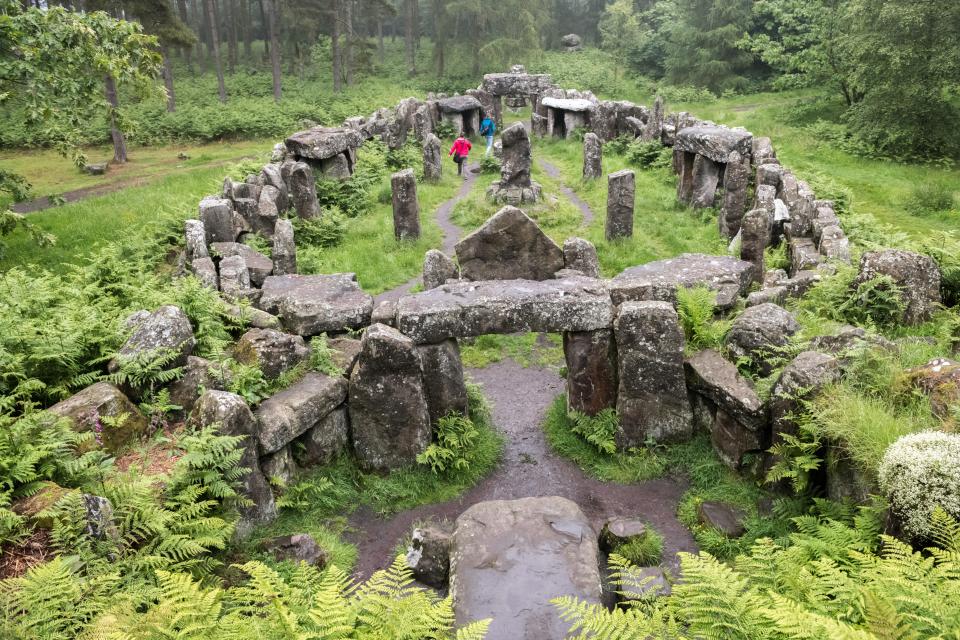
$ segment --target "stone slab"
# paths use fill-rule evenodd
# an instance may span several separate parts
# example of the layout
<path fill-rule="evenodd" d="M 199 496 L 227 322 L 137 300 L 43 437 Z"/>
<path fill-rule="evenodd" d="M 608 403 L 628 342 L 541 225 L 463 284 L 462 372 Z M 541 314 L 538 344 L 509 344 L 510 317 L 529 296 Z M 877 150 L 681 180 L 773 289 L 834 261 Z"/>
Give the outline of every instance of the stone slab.
<path fill-rule="evenodd" d="M 278 316 L 286 330 L 304 336 L 359 328 L 368 324 L 373 310 L 373 298 L 359 287 L 354 273 L 323 275 L 305 275 L 291 274 L 279 276 L 270 276 L 265 279 L 262 287 L 263 293 L 258 306 L 263 310 Z"/>
<path fill-rule="evenodd" d="M 752 264 L 729 256 L 715 256 L 700 254 L 683 254 L 675 258 L 652 262 L 627 269 L 612 279 L 609 285 L 611 298 L 614 304 L 619 305 L 626 301 L 645 301 L 652 300 L 676 303 L 676 291 L 678 287 L 692 287 L 704 285 L 717 292 L 717 307 L 723 310 L 728 309 L 736 303 L 738 297 L 745 294 L 751 283 Z"/>

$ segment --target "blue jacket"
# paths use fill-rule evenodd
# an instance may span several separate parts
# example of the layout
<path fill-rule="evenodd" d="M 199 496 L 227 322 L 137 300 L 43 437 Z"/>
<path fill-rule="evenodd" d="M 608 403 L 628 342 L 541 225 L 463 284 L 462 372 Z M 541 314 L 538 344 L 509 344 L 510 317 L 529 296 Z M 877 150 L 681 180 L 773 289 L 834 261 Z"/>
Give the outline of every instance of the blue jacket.
<path fill-rule="evenodd" d="M 491 136 L 495 134 L 496 128 L 495 122 L 489 117 L 484 119 L 481 123 L 480 130 L 480 134 L 484 136 Z"/>

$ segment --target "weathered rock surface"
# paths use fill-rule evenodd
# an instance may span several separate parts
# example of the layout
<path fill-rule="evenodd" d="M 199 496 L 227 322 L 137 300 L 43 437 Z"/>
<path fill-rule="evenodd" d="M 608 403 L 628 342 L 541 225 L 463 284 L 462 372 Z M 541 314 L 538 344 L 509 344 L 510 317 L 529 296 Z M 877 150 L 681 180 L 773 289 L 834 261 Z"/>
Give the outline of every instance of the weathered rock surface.
<path fill-rule="evenodd" d="M 209 257 L 206 238 L 206 233 L 204 225 L 200 220 L 185 220 L 185 241 L 186 259 L 189 264 L 195 260 Z"/>
<path fill-rule="evenodd" d="M 615 516 L 607 520 L 602 527 L 599 537 L 600 548 L 607 553 L 614 552 L 619 546 L 647 536 L 650 531 L 644 522 L 638 518 Z"/>
<path fill-rule="evenodd" d="M 501 186 L 510 186 L 529 187 L 531 183 L 530 172 L 532 162 L 530 140 L 526 129 L 522 123 L 518 122 L 506 128 L 501 134 L 503 154 L 501 166 Z"/>
<path fill-rule="evenodd" d="M 583 277 L 541 281 L 521 280 L 500 280 L 449 284 L 424 292 L 402 297 L 398 303 L 398 329 L 420 343 L 435 343 L 450 337 L 467 337 L 492 333 L 586 331 L 609 328 L 613 320 L 610 300 L 604 281 Z"/>
<path fill-rule="evenodd" d="M 711 501 L 704 501 L 698 507 L 698 518 L 701 524 L 713 528 L 730 537 L 741 537 L 745 532 L 744 521 L 745 513 L 741 510 L 726 503 Z"/>
<path fill-rule="evenodd" d="M 536 223 L 521 210 L 507 205 L 501 209 L 476 230 L 457 243 L 456 252 L 462 276 L 470 280 L 507 280 L 516 279 L 545 280 L 553 278 L 555 272 L 564 267 L 563 251 L 539 227 Z"/>
<path fill-rule="evenodd" d="M 241 298 L 251 289 L 252 283 L 245 259 L 239 255 L 232 255 L 221 259 L 219 265 L 220 286 L 221 290 L 228 299 L 236 300 Z"/>
<path fill-rule="evenodd" d="M 295 459 L 300 466 L 307 467 L 326 464 L 331 462 L 342 453 L 346 451 L 349 443 L 349 423 L 347 409 L 344 405 L 333 410 L 324 417 L 314 426 L 308 429 L 292 445 Z"/>
<path fill-rule="evenodd" d="M 713 207 L 716 202 L 716 194 L 720 176 L 720 164 L 702 155 L 697 155 L 694 160 L 691 180 L 690 205 L 695 208 L 706 208 Z"/>
<path fill-rule="evenodd" d="M 579 35 L 571 33 L 563 36 L 561 39 L 561 44 L 565 50 L 569 52 L 578 51 L 582 49 L 582 40 Z"/>
<path fill-rule="evenodd" d="M 390 326 L 395 327 L 396 323 L 396 302 L 392 300 L 383 300 L 377 303 L 371 315 L 371 324 L 381 323 Z"/>
<path fill-rule="evenodd" d="M 751 282 L 752 264 L 729 256 L 713 256 L 701 254 L 683 254 L 678 257 L 649 263 L 626 269 L 610 281 L 610 293 L 614 304 L 618 305 L 626 301 L 656 300 L 676 303 L 676 290 L 680 287 L 706 286 L 717 292 L 717 307 L 722 310 L 731 308 L 748 289 Z"/>
<path fill-rule="evenodd" d="M 308 534 L 302 533 L 272 538 L 263 543 L 263 548 L 272 554 L 276 561 L 285 561 L 302 562 L 320 569 L 325 568 L 329 561 L 329 554 L 321 548 L 314 538 Z"/>
<path fill-rule="evenodd" d="M 232 242 L 236 240 L 236 235 L 234 227 L 233 210 L 230 200 L 225 199 L 214 196 L 208 196 L 199 203 L 199 216 L 205 231 L 207 243 L 216 242 Z"/>
<path fill-rule="evenodd" d="M 117 371 L 124 362 L 141 357 L 151 358 L 171 354 L 176 357 L 165 365 L 169 368 L 182 366 L 195 347 L 196 343 L 189 318 L 180 308 L 172 305 L 164 305 L 148 315 L 136 328 L 120 349 L 116 357 L 110 364 L 110 371 Z"/>
<path fill-rule="evenodd" d="M 274 265 L 271 259 L 245 244 L 232 242 L 211 243 L 211 249 L 215 255 L 225 258 L 233 256 L 238 256 L 242 258 L 250 277 L 250 281 L 253 286 L 260 287 L 267 276 L 272 274 Z"/>
<path fill-rule="evenodd" d="M 461 113 L 469 111 L 478 110 L 482 110 L 482 105 L 475 97 L 467 95 L 463 95 L 444 98 L 436 102 L 441 112 L 452 113 Z"/>
<path fill-rule="evenodd" d="M 713 125 L 698 125 L 684 128 L 676 133 L 675 147 L 684 151 L 700 155 L 716 163 L 725 163 L 730 162 L 731 154 L 739 153 L 741 158 L 751 158 L 752 136 L 749 132 L 742 130 Z"/>
<path fill-rule="evenodd" d="M 190 266 L 191 273 L 205 286 L 216 291 L 220 289 L 219 275 L 215 264 L 210 256 L 193 260 Z"/>
<path fill-rule="evenodd" d="M 359 339 L 341 336 L 328 339 L 327 344 L 332 351 L 331 358 L 336 365 L 343 371 L 346 378 L 351 374 L 361 349 L 361 343 Z"/>
<path fill-rule="evenodd" d="M 734 238 L 740 230 L 742 218 L 746 209 L 747 196 L 750 174 L 750 157 L 742 157 L 739 152 L 732 152 L 724 172 L 723 183 L 724 194 L 722 207 L 718 217 L 720 233 L 725 237 Z"/>
<path fill-rule="evenodd" d="M 577 271 L 590 278 L 600 278 L 600 266 L 596 248 L 590 241 L 577 237 L 572 237 L 564 241 L 563 248 L 564 264 L 566 269 L 571 269 Z"/>
<path fill-rule="evenodd" d="M 658 443 L 682 442 L 693 435 L 693 418 L 685 384 L 683 365 L 684 338 L 676 312 L 668 302 L 627 302 L 622 304 L 614 325 L 617 348 L 619 389 L 617 400 L 617 412 L 621 421 L 616 443 L 622 449 L 640 446 L 651 440 Z"/>
<path fill-rule="evenodd" d="M 237 361 L 250 365 L 257 365 L 267 379 L 274 379 L 308 359 L 311 352 L 301 336 L 288 334 L 272 329 L 250 329 L 239 339 L 233 349 L 233 356 Z"/>
<path fill-rule="evenodd" d="M 586 179 L 595 179 L 602 176 L 602 144 L 600 138 L 594 132 L 589 132 L 584 136 L 583 157 L 583 177 Z"/>
<path fill-rule="evenodd" d="M 288 219 L 276 220 L 273 242 L 272 255 L 274 267 L 274 275 L 282 276 L 297 273 L 297 266 L 296 247 L 294 239 L 294 230 L 292 224 Z"/>
<path fill-rule="evenodd" d="M 594 331 L 568 332 L 563 333 L 563 342 L 567 375 L 567 395 L 568 409 L 592 416 L 607 408 L 616 407 L 617 389 L 617 355 L 612 331 L 606 328 Z"/>
<path fill-rule="evenodd" d="M 209 390 L 226 390 L 232 378 L 230 370 L 225 366 L 218 365 L 212 361 L 194 356 L 189 356 L 181 378 L 169 384 L 170 402 L 182 408 L 177 414 L 190 415 L 202 391 Z"/>
<path fill-rule="evenodd" d="M 442 589 L 447 587 L 449 579 L 450 559 L 450 552 L 452 541 L 452 532 L 449 527 L 438 525 L 426 525 L 414 529 L 411 538 L 411 542 L 406 555 L 407 566 L 411 569 L 416 580 L 422 583 L 437 589 Z"/>
<path fill-rule="evenodd" d="M 932 411 L 937 418 L 946 422 L 953 421 L 952 407 L 960 406 L 960 362 L 945 358 L 937 358 L 922 366 L 908 370 L 910 385 L 929 397 Z"/>
<path fill-rule="evenodd" d="M 453 260 L 440 251 L 435 249 L 431 249 L 426 252 L 424 262 L 422 277 L 423 290 L 429 290 L 445 284 L 449 280 L 459 278 L 459 270 Z"/>
<path fill-rule="evenodd" d="M 635 195 L 635 173 L 631 170 L 625 169 L 613 173 L 608 176 L 607 214 L 605 228 L 605 237 L 609 241 L 625 237 L 632 237 Z"/>
<path fill-rule="evenodd" d="M 761 209 L 753 209 L 744 216 L 740 227 L 741 237 L 741 247 L 740 256 L 741 260 L 752 263 L 754 267 L 752 274 L 752 279 L 757 282 L 761 282 L 765 270 L 764 263 L 764 252 L 770 241 L 770 229 L 768 212 Z"/>
<path fill-rule="evenodd" d="M 466 415 L 468 408 L 468 397 L 458 342 L 453 338 L 436 344 L 416 346 L 421 363 L 424 391 L 430 415 L 431 424 L 435 424 L 443 417 L 451 413 Z"/>
<path fill-rule="evenodd" d="M 420 356 L 412 340 L 394 329 L 381 324 L 376 324 L 367 329 L 363 337 L 361 352 L 349 384 L 349 400 L 353 445 L 359 464 L 368 470 L 388 470 L 412 464 L 430 443 L 432 433 L 428 403 L 422 376 Z"/>
<path fill-rule="evenodd" d="M 765 407 L 751 384 L 739 374 L 736 366 L 714 350 L 708 348 L 686 359 L 685 366 L 688 387 L 703 395 L 743 425 L 755 431 L 764 428 L 767 422 Z"/>
<path fill-rule="evenodd" d="M 394 232 L 396 240 L 415 240 L 420 237 L 420 211 L 416 187 L 416 178 L 413 170 L 408 168 L 392 174 L 391 180 Z"/>
<path fill-rule="evenodd" d="M 314 427 L 337 407 L 343 403 L 347 396 L 347 383 L 344 378 L 327 376 L 316 372 L 309 372 L 297 383 L 263 401 L 255 413 L 259 427 L 257 434 L 262 452 L 266 454 L 280 450 L 302 434 Z"/>
<path fill-rule="evenodd" d="M 260 457 L 260 466 L 263 473 L 272 484 L 280 483 L 284 486 L 291 484 L 293 481 L 297 471 L 292 454 L 291 446 L 288 445 L 275 452 Z"/>
<path fill-rule="evenodd" d="M 298 158 L 305 158 L 315 160 L 325 160 L 357 148 L 362 144 L 363 138 L 359 131 L 347 128 L 314 127 L 314 128 L 296 133 L 285 140 L 287 150 Z"/>
<path fill-rule="evenodd" d="M 361 290 L 353 273 L 323 275 L 298 275 L 270 276 L 264 281 L 262 297 L 259 302 L 260 308 L 279 317 L 286 330 L 305 336 L 358 328 L 368 324 L 373 308 L 373 297 Z"/>
<path fill-rule="evenodd" d="M 540 497 L 506 501 L 482 502 L 471 507 L 457 519 L 451 554 L 451 588 L 457 625 L 463 625 L 475 620 L 492 618 L 486 640 L 552 640 L 564 637 L 569 625 L 561 621 L 549 599 L 564 595 L 573 596 L 585 602 L 599 604 L 601 596 L 597 540 L 588 520 L 578 506 L 563 497 Z"/>
<path fill-rule="evenodd" d="M 94 431 L 106 450 L 116 452 L 147 432 L 148 421 L 139 410 L 120 389 L 107 382 L 98 382 L 82 390 L 76 394 L 48 408 L 51 413 L 70 419 L 74 431 Z M 125 413 L 128 417 L 121 425 L 113 426 L 103 423 L 100 418 L 117 418 Z"/>
<path fill-rule="evenodd" d="M 442 157 L 439 138 L 432 133 L 427 133 L 424 139 L 422 150 L 424 179 L 430 181 L 438 181 L 442 176 Z"/>
<path fill-rule="evenodd" d="M 800 325 L 791 313 L 771 302 L 747 308 L 735 321 L 725 339 L 725 345 L 734 358 L 751 358 L 754 367 L 765 375 L 769 374 L 772 369 L 771 360 L 778 355 L 779 349 L 787 345 L 791 336 L 800 330 Z"/>
<path fill-rule="evenodd" d="M 289 185 L 290 197 L 298 216 L 305 219 L 315 218 L 321 215 L 321 211 L 317 196 L 315 177 L 312 169 L 306 162 L 296 162 L 291 168 L 289 179 Z"/>
<path fill-rule="evenodd" d="M 251 501 L 251 505 L 241 508 L 241 521 L 237 524 L 236 535 L 240 538 L 247 537 L 256 526 L 270 522 L 276 517 L 277 513 L 271 488 L 259 465 L 256 435 L 256 425 L 253 415 L 241 396 L 224 391 L 208 390 L 199 399 L 194 410 L 192 419 L 201 427 L 218 425 L 220 434 L 235 436 L 246 436 L 241 445 L 243 453 L 239 464 L 248 470 L 244 475 L 242 481 L 242 493 Z"/>
<path fill-rule="evenodd" d="M 890 249 L 882 251 L 868 252 L 862 255 L 860 263 L 860 272 L 856 282 L 860 283 L 879 275 L 887 275 L 902 288 L 902 294 L 906 307 L 903 316 L 903 321 L 908 324 L 918 324 L 929 319 L 938 304 L 942 302 L 940 293 L 941 273 L 935 261 L 930 257 L 903 250 Z"/>
<path fill-rule="evenodd" d="M 798 355 L 781 373 L 771 392 L 771 396 L 768 403 L 772 426 L 772 445 L 782 442 L 781 434 L 795 435 L 797 431 L 797 416 L 803 412 L 803 401 L 814 397 L 827 385 L 839 379 L 841 372 L 839 359 L 829 355 L 812 351 L 806 351 Z"/>

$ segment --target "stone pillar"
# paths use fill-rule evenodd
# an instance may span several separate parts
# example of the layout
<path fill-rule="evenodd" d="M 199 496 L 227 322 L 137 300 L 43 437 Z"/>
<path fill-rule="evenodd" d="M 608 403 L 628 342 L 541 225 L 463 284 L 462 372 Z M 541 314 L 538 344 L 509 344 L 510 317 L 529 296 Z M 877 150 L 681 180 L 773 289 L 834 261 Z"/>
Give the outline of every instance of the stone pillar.
<path fill-rule="evenodd" d="M 440 286 L 446 283 L 447 279 L 455 279 L 459 276 L 457 265 L 448 256 L 436 249 L 431 249 L 426 252 L 424 262 L 422 277 L 422 282 L 423 290 L 426 291 Z"/>
<path fill-rule="evenodd" d="M 542 137 L 548 135 L 550 131 L 549 122 L 549 109 L 542 104 L 542 95 L 537 100 L 534 107 L 531 112 L 531 127 L 534 134 Z"/>
<path fill-rule="evenodd" d="M 674 171 L 678 174 L 677 193 L 677 197 L 678 201 L 689 206 L 691 202 L 693 191 L 693 170 L 696 154 L 684 151 L 679 149 L 674 149 Z"/>
<path fill-rule="evenodd" d="M 594 179 L 599 178 L 602 174 L 602 145 L 599 137 L 594 133 L 591 132 L 586 134 L 584 138 L 583 155 L 583 177 L 589 179 Z"/>
<path fill-rule="evenodd" d="M 621 422 L 616 442 L 621 450 L 644 445 L 648 441 L 659 443 L 683 442 L 693 436 L 693 416 L 686 387 L 683 363 L 684 339 L 676 312 L 670 302 L 646 301 L 622 303 L 614 325 L 617 349 L 618 381 L 617 411 Z"/>
<path fill-rule="evenodd" d="M 428 133 L 425 137 L 423 145 L 423 159 L 424 179 L 430 181 L 439 181 L 442 175 L 442 163 L 441 144 L 439 138 L 432 133 Z"/>
<path fill-rule="evenodd" d="M 749 158 L 743 158 L 739 152 L 733 151 L 724 171 L 723 183 L 724 191 L 723 206 L 718 218 L 721 235 L 728 238 L 733 238 L 740 229 L 741 221 L 746 209 L 747 191 L 750 174 L 750 163 Z"/>
<path fill-rule="evenodd" d="M 423 381 L 431 424 L 435 424 L 443 417 L 451 413 L 466 415 L 468 410 L 468 399 L 459 347 L 456 339 L 452 338 L 437 344 L 421 345 L 416 347 L 420 357 Z"/>
<path fill-rule="evenodd" d="M 609 328 L 595 331 L 573 332 L 563 333 L 564 352 L 567 370 L 567 409 L 594 416 L 604 409 L 615 407 L 617 390 L 616 349 L 613 339 L 613 333 Z"/>
<path fill-rule="evenodd" d="M 716 191 L 719 181 L 720 165 L 704 156 L 697 154 L 693 163 L 692 180 L 691 205 L 695 208 L 706 208 L 713 207 L 716 195 Z"/>
<path fill-rule="evenodd" d="M 741 259 L 752 263 L 754 267 L 751 275 L 753 282 L 762 282 L 765 273 L 764 262 L 764 251 L 769 242 L 769 215 L 764 209 L 752 209 L 743 218 L 741 228 Z"/>
<path fill-rule="evenodd" d="M 294 230 L 291 222 L 286 219 L 279 219 L 276 223 L 274 233 L 272 255 L 274 266 L 273 275 L 285 275 L 297 273 L 297 266 L 296 247 L 294 239 Z"/>
<path fill-rule="evenodd" d="M 605 236 L 608 241 L 623 237 L 632 237 L 633 231 L 633 223 L 635 188 L 635 173 L 631 170 L 625 169 L 608 175 L 607 217 L 606 221 Z"/>
<path fill-rule="evenodd" d="M 192 264 L 195 259 L 208 258 L 209 254 L 206 241 L 206 232 L 203 224 L 200 220 L 188 219 L 185 223 L 186 259 L 188 264 Z"/>
<path fill-rule="evenodd" d="M 290 195 L 299 218 L 308 219 L 318 217 L 321 213 L 316 191 L 315 177 L 310 166 L 304 162 L 297 162 L 291 167 L 289 179 L 290 183 Z"/>
<path fill-rule="evenodd" d="M 419 207 L 416 189 L 416 180 L 413 170 L 408 168 L 395 173 L 391 177 L 393 214 L 395 237 L 399 240 L 417 240 L 420 235 Z"/>
<path fill-rule="evenodd" d="M 232 204 L 230 200 L 213 196 L 209 196 L 200 201 L 199 208 L 199 217 L 204 227 L 207 245 L 214 242 L 234 242 L 236 238 L 233 216 Z"/>
<path fill-rule="evenodd" d="M 663 126 L 664 106 L 662 97 L 658 95 L 655 100 L 652 110 L 648 118 L 647 123 L 641 133 L 641 138 L 645 141 L 660 141 L 661 134 Z"/>
<path fill-rule="evenodd" d="M 350 380 L 349 393 L 349 407 L 353 446 L 359 464 L 363 469 L 383 471 L 414 464 L 417 456 L 429 446 L 432 433 L 428 405 L 421 372 L 421 358 L 413 341 L 396 330 L 381 324 L 374 324 L 364 333 L 359 356 Z"/>

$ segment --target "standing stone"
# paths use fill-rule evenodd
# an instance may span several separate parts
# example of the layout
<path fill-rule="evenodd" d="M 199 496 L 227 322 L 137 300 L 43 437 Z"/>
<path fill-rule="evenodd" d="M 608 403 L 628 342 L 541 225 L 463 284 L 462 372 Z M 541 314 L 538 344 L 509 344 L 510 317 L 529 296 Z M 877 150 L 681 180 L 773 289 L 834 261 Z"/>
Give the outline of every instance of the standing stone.
<path fill-rule="evenodd" d="M 274 265 L 274 276 L 295 274 L 297 270 L 296 246 L 294 239 L 294 231 L 292 223 L 286 219 L 279 219 L 276 223 L 273 240 L 272 258 Z"/>
<path fill-rule="evenodd" d="M 683 149 L 674 147 L 673 158 L 674 172 L 678 175 L 677 190 L 677 198 L 679 202 L 688 205 L 691 203 L 693 195 L 693 172 L 695 161 L 695 154 L 681 150 Z"/>
<path fill-rule="evenodd" d="M 599 137 L 594 133 L 591 132 L 586 134 L 584 138 L 583 155 L 583 177 L 587 179 L 594 179 L 599 178 L 602 174 L 602 145 Z"/>
<path fill-rule="evenodd" d="M 257 453 L 256 424 L 253 415 L 241 396 L 224 391 L 211 390 L 204 393 L 197 402 L 192 418 L 195 423 L 202 427 L 218 425 L 220 434 L 245 437 L 241 444 L 242 454 L 239 465 L 247 470 L 242 477 L 242 493 L 251 501 L 251 505 L 241 508 L 241 521 L 237 524 L 236 535 L 240 538 L 247 537 L 255 526 L 272 521 L 276 516 L 277 512 L 270 486 L 260 467 Z"/>
<path fill-rule="evenodd" d="M 416 179 L 413 170 L 408 168 L 393 174 L 391 178 L 393 213 L 395 237 L 398 240 L 417 240 L 420 236 L 419 204 L 417 198 Z"/>
<path fill-rule="evenodd" d="M 207 244 L 214 242 L 232 242 L 236 240 L 233 217 L 232 205 L 229 200 L 212 196 L 208 196 L 199 203 L 199 216 L 205 230 Z"/>
<path fill-rule="evenodd" d="M 594 416 L 604 409 L 615 407 L 617 394 L 617 371 L 616 348 L 613 339 L 613 332 L 607 328 L 595 331 L 577 332 L 567 332 L 562 335 L 567 373 L 567 402 L 568 410 Z"/>
<path fill-rule="evenodd" d="M 298 216 L 304 219 L 311 219 L 321 215 L 321 210 L 317 197 L 315 177 L 310 166 L 304 162 L 298 162 L 292 165 L 289 178 L 290 188 L 290 196 Z"/>
<path fill-rule="evenodd" d="M 437 181 L 441 179 L 442 175 L 442 159 L 440 141 L 438 137 L 432 133 L 428 133 L 425 138 L 423 145 L 423 165 L 424 179 L 430 181 Z"/>
<path fill-rule="evenodd" d="M 463 277 L 470 280 L 501 280 L 516 279 L 545 280 L 552 279 L 555 273 L 564 267 L 563 250 L 540 229 L 538 225 L 521 210 L 511 206 L 505 206 L 480 227 L 456 244 L 456 253 Z"/>
<path fill-rule="evenodd" d="M 517 205 L 526 202 L 536 202 L 539 198 L 541 187 L 530 180 L 531 164 L 531 147 L 528 133 L 523 124 L 518 122 L 506 128 L 501 135 L 502 148 L 501 179 L 493 183 L 486 194 L 496 202 L 504 202 Z"/>
<path fill-rule="evenodd" d="M 600 266 L 596 248 L 591 242 L 585 239 L 577 237 L 567 238 L 563 246 L 564 265 L 566 269 L 570 269 L 578 271 L 589 277 L 596 278 L 600 278 Z"/>
<path fill-rule="evenodd" d="M 641 137 L 645 141 L 659 141 L 660 139 L 663 127 L 664 105 L 662 97 L 658 95 L 655 99 L 652 111 L 649 116 L 647 123 L 642 131 Z"/>
<path fill-rule="evenodd" d="M 747 192 L 750 174 L 750 163 L 749 158 L 743 158 L 740 153 L 735 151 L 730 154 L 730 159 L 725 168 L 723 181 L 724 193 L 723 206 L 718 218 L 721 234 L 728 238 L 733 238 L 739 231 L 746 206 Z"/>
<path fill-rule="evenodd" d="M 192 264 L 194 260 L 209 257 L 206 239 L 206 232 L 203 223 L 199 220 L 191 220 L 185 220 L 186 259 L 188 264 Z"/>
<path fill-rule="evenodd" d="M 245 292 L 251 288 L 251 283 L 250 274 L 245 261 L 242 256 L 236 255 L 225 257 L 220 262 L 219 267 L 221 291 L 229 297 L 234 298 L 239 297 Z"/>
<path fill-rule="evenodd" d="M 759 209 L 753 209 L 744 216 L 741 227 L 741 260 L 751 262 L 754 266 L 752 274 L 752 281 L 761 283 L 764 273 L 764 251 L 769 242 L 769 217 L 766 211 Z"/>
<path fill-rule="evenodd" d="M 267 185 L 262 188 L 257 204 L 256 213 L 249 221 L 253 231 L 269 235 L 274 232 L 275 226 L 279 218 L 279 209 L 277 205 L 277 201 L 280 192 L 277 188 L 270 185 Z"/>
<path fill-rule="evenodd" d="M 215 264 L 210 257 L 196 258 L 190 265 L 190 270 L 204 286 L 216 290 L 220 290 L 219 277 Z"/>
<path fill-rule="evenodd" d="M 275 187 L 279 191 L 275 201 L 279 212 L 285 212 L 289 206 L 289 191 L 285 182 L 279 165 L 271 163 L 264 166 L 261 173 L 264 185 Z"/>
<path fill-rule="evenodd" d="M 452 532 L 448 527 L 436 525 L 427 525 L 414 529 L 411 538 L 411 543 L 407 550 L 406 559 L 407 566 L 411 569 L 415 578 L 420 582 L 437 589 L 442 589 L 448 587 L 450 556 L 450 549 L 452 538 Z"/>
<path fill-rule="evenodd" d="M 456 339 L 449 339 L 437 344 L 416 346 L 421 362 L 424 388 L 430 416 L 431 423 L 435 424 L 443 417 L 451 413 L 467 416 L 468 399 L 459 347 Z"/>
<path fill-rule="evenodd" d="M 608 175 L 607 216 L 606 220 L 605 235 L 607 242 L 622 237 L 632 237 L 635 194 L 635 175 L 632 170 L 624 169 Z"/>
<path fill-rule="evenodd" d="M 453 260 L 440 251 L 435 249 L 426 251 L 423 269 L 422 279 L 423 289 L 426 291 L 445 284 L 447 280 L 458 278 L 458 270 L 456 265 Z"/>
<path fill-rule="evenodd" d="M 702 155 L 696 155 L 693 166 L 692 179 L 691 205 L 695 208 L 708 208 L 714 206 L 719 177 L 720 164 Z"/>
<path fill-rule="evenodd" d="M 430 114 L 430 108 L 426 103 L 419 106 L 414 114 L 414 129 L 415 137 L 419 140 L 425 140 L 427 136 L 433 133 L 433 119 Z"/>
<path fill-rule="evenodd" d="M 619 384 L 617 406 L 620 423 L 616 441 L 621 450 L 644 445 L 649 439 L 660 444 L 688 440 L 693 434 L 693 416 L 687 393 L 683 363 L 684 339 L 677 314 L 669 302 L 624 302 L 614 324 L 617 348 Z"/>
<path fill-rule="evenodd" d="M 360 355 L 349 383 L 349 405 L 354 449 L 359 463 L 365 469 L 383 471 L 414 464 L 417 455 L 425 451 L 431 440 L 432 434 L 429 411 L 421 370 L 421 361 L 413 341 L 396 330 L 381 324 L 375 324 L 368 328 L 363 337 Z"/>

